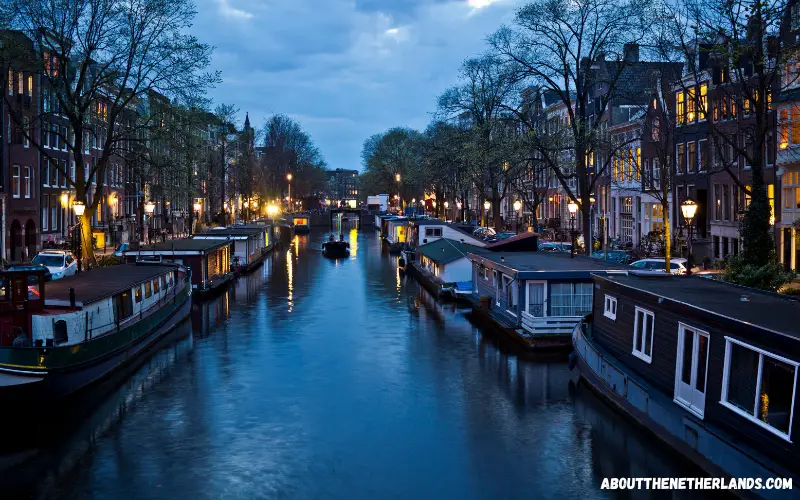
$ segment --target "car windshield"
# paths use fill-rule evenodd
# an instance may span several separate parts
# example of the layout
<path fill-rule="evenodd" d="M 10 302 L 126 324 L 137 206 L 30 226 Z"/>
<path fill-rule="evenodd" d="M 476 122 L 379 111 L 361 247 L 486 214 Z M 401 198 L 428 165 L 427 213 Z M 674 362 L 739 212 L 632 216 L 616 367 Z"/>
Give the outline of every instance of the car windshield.
<path fill-rule="evenodd" d="M 43 265 L 49 267 L 64 267 L 64 255 L 52 255 L 40 254 L 35 256 L 32 263 Z"/>

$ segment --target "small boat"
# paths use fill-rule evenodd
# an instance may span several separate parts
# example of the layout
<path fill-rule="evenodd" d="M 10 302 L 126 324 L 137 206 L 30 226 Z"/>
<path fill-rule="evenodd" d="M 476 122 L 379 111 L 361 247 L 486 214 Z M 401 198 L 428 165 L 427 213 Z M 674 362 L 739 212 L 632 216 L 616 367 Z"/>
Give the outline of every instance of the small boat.
<path fill-rule="evenodd" d="M 339 258 L 346 257 L 349 253 L 350 244 L 342 239 L 338 240 L 335 240 L 332 234 L 330 239 L 322 244 L 323 255 L 330 258 Z"/>

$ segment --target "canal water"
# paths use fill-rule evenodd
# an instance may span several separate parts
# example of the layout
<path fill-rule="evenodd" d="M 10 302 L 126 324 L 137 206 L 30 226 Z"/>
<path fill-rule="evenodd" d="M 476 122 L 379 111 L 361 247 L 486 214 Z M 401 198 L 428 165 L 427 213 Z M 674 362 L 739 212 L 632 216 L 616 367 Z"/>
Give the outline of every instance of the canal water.
<path fill-rule="evenodd" d="M 129 377 L 61 417 L 63 431 L 32 442 L 32 450 L 6 459 L 20 464 L 0 472 L 1 498 L 271 499 L 568 498 L 688 498 L 681 494 L 600 491 L 603 477 L 695 476 L 699 473 L 610 410 L 585 387 L 572 385 L 565 360 L 528 360 L 471 323 L 463 310 L 437 304 L 410 278 L 399 276 L 395 259 L 382 252 L 379 238 L 371 231 L 344 231 L 351 244 L 351 257 L 334 262 L 321 256 L 320 246 L 327 234 L 316 228 L 310 236 L 296 237 L 291 246 L 274 252 L 261 269 L 239 281 L 229 291 L 210 303 L 193 306 L 192 319 L 163 342 L 163 347 Z"/>

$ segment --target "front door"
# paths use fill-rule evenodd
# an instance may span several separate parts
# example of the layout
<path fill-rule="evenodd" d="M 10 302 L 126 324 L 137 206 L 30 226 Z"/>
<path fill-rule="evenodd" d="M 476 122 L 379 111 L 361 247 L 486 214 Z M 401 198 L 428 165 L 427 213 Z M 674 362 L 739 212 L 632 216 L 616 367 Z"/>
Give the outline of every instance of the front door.
<path fill-rule="evenodd" d="M 528 282 L 527 305 L 527 313 L 535 317 L 544 317 L 546 309 L 546 299 L 545 282 Z"/>
<path fill-rule="evenodd" d="M 683 324 L 679 324 L 676 372 L 675 399 L 688 409 L 702 418 L 704 413 L 705 397 L 707 374 L 708 350 L 709 338 L 708 334 Z"/>

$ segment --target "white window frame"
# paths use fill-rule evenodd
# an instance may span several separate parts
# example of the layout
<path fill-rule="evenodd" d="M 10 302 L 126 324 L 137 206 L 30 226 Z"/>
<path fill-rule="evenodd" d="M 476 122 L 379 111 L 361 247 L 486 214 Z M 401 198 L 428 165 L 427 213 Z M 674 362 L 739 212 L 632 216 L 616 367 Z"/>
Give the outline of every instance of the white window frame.
<path fill-rule="evenodd" d="M 41 227 L 43 231 L 48 231 L 49 229 L 48 219 L 50 214 L 49 207 L 49 200 L 50 196 L 47 194 L 42 195 L 42 203 L 43 211 L 42 209 Z"/>
<path fill-rule="evenodd" d="M 654 313 L 638 306 L 635 306 L 635 317 L 633 337 L 633 346 L 632 353 L 635 357 L 639 358 L 648 363 L 652 363 L 652 356 L 654 340 Z M 645 318 L 649 317 L 651 321 L 645 321 L 646 325 L 650 327 L 649 331 L 650 331 L 651 340 L 649 345 L 650 347 L 650 353 L 648 354 L 637 350 L 639 330 L 639 323 L 640 311 Z"/>
<path fill-rule="evenodd" d="M 26 199 L 32 198 L 32 190 L 33 174 L 31 166 L 24 166 L 22 171 L 23 175 L 22 180 L 26 181 L 23 194 Z"/>
<path fill-rule="evenodd" d="M 695 354 L 695 350 L 699 350 L 699 343 L 693 339 L 702 336 L 706 338 L 707 342 L 704 379 L 703 385 L 704 389 L 703 396 L 706 397 L 708 389 L 708 373 L 710 353 L 710 336 L 708 332 L 682 322 L 678 322 L 678 339 L 676 355 L 676 368 L 674 388 L 674 402 L 700 418 L 704 418 L 705 401 L 702 409 L 679 397 L 679 384 L 683 381 L 681 380 L 684 363 L 687 361 L 683 357 L 685 337 L 691 333 L 693 340 L 692 359 L 688 361 L 692 363 L 694 372 L 692 375 L 693 379 L 689 384 L 693 391 L 696 384 L 696 377 L 700 375 L 697 370 Z"/>
<path fill-rule="evenodd" d="M 616 320 L 617 308 L 617 299 L 614 297 L 606 294 L 604 297 L 604 316 L 614 321 Z"/>
<path fill-rule="evenodd" d="M 726 343 L 721 396 L 720 404 L 728 409 L 754 423 L 791 444 L 791 434 L 793 423 L 794 409 L 797 392 L 798 369 L 800 363 L 759 348 L 740 340 L 725 336 Z M 759 407 L 758 400 L 761 388 L 763 365 L 763 355 L 794 367 L 794 381 L 792 395 L 792 404 L 790 412 L 789 432 L 785 433 L 758 419 L 754 414 L 750 414 L 735 406 L 727 401 L 728 396 L 731 344 L 736 344 L 759 354 L 758 372 L 755 391 L 754 412 L 756 414 Z"/>
<path fill-rule="evenodd" d="M 512 289 L 511 294 L 511 302 L 506 305 L 506 312 L 516 317 L 515 306 L 517 306 L 518 300 L 518 292 L 514 294 L 514 284 L 516 283 L 515 279 L 511 276 L 503 274 L 501 276 L 501 281 L 504 293 L 507 298 L 508 294 L 508 290 L 509 286 Z M 505 284 L 506 280 L 508 280 L 508 284 Z"/>
<path fill-rule="evenodd" d="M 494 274 L 493 278 L 495 280 L 493 284 L 495 289 L 495 298 L 496 298 L 495 302 L 497 306 L 500 306 L 500 299 L 502 291 L 502 273 L 494 269 Z"/>
<path fill-rule="evenodd" d="M 12 194 L 12 198 L 19 199 L 21 191 L 21 181 L 22 167 L 19 165 L 13 165 L 11 170 L 12 174 L 12 184 L 11 188 Z M 16 185 L 14 184 L 14 180 L 16 180 Z"/>

